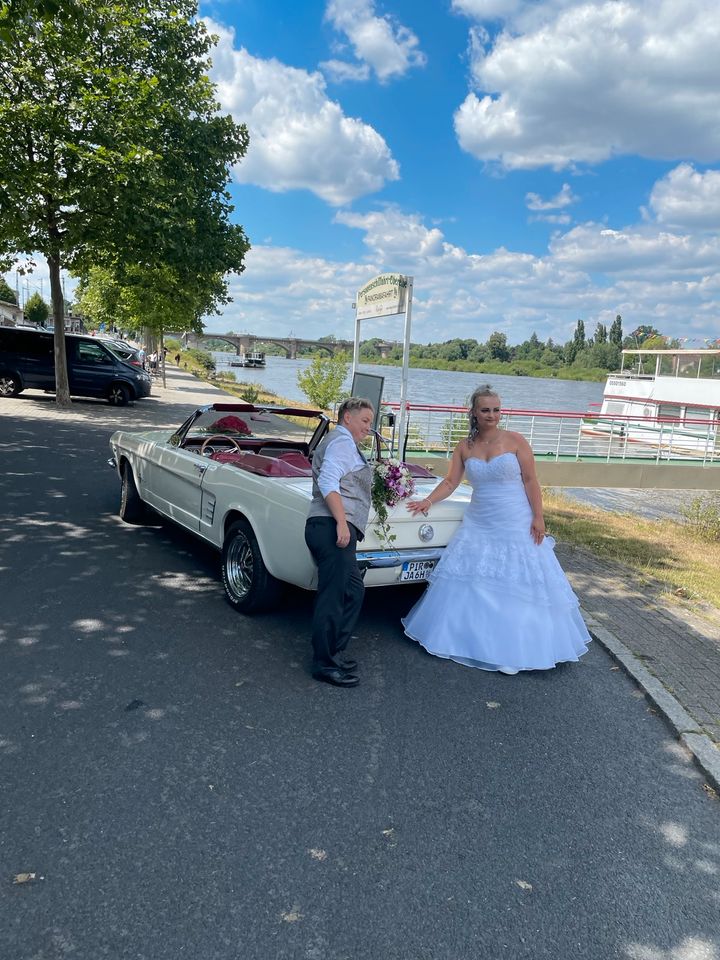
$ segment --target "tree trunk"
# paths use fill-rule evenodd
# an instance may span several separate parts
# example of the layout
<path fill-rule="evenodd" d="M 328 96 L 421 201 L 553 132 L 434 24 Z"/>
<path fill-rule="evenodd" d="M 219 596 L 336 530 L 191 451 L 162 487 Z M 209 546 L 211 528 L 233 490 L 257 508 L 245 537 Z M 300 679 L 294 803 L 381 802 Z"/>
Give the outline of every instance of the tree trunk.
<path fill-rule="evenodd" d="M 160 334 L 160 348 L 159 357 L 161 358 L 162 366 L 162 379 L 163 387 L 166 387 L 165 353 L 164 344 L 164 332 L 161 327 Z"/>
<path fill-rule="evenodd" d="M 69 386 L 66 350 L 65 333 L 64 301 L 60 273 L 60 257 L 48 255 L 47 260 L 50 278 L 51 298 L 54 321 L 54 351 L 55 367 L 56 401 L 58 406 L 67 407 L 71 405 Z"/>

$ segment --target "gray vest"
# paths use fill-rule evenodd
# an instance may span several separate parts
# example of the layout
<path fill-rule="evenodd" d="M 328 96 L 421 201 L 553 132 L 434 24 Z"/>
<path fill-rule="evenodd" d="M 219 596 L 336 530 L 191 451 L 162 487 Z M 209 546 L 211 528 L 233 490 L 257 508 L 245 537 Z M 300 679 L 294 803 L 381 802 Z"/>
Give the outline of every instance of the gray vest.
<path fill-rule="evenodd" d="M 364 466 L 343 475 L 340 481 L 339 490 L 348 523 L 352 523 L 363 537 L 367 525 L 371 500 L 372 468 L 367 462 Z M 332 517 L 332 514 L 318 486 L 317 481 L 325 455 L 329 446 L 336 438 L 336 434 L 332 432 L 321 441 L 312 458 L 313 486 L 312 501 L 308 517 Z"/>

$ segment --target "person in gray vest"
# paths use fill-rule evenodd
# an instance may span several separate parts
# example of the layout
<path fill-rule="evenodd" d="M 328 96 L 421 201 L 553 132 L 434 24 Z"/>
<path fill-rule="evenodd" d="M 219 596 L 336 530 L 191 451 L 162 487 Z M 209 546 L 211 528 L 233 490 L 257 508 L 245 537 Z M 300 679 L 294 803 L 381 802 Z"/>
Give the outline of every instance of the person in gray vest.
<path fill-rule="evenodd" d="M 363 539 L 371 502 L 372 469 L 356 446 L 371 432 L 374 416 L 373 405 L 365 399 L 351 397 L 342 403 L 338 412 L 338 426 L 324 438 L 313 455 L 313 496 L 305 530 L 305 540 L 318 568 L 318 586 L 312 624 L 313 663 L 312 674 L 315 679 L 343 687 L 357 686 L 359 680 L 353 672 L 358 663 L 343 656 L 358 618 L 364 595 L 364 585 L 356 560 L 356 543 Z"/>

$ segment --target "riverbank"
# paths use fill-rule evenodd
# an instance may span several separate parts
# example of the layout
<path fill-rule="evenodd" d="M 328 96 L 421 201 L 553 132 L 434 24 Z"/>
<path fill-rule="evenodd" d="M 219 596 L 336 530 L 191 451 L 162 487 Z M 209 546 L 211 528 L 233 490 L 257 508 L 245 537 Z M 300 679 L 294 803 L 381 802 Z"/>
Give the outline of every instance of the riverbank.
<path fill-rule="evenodd" d="M 623 564 L 637 575 L 663 585 L 666 599 L 674 603 L 690 601 L 720 609 L 720 499 L 706 500 L 706 506 L 697 510 L 694 517 L 680 520 L 647 520 L 630 513 L 610 512 L 575 501 L 555 491 L 544 491 L 546 527 L 558 541 L 589 550 L 597 557 L 610 562 Z"/>

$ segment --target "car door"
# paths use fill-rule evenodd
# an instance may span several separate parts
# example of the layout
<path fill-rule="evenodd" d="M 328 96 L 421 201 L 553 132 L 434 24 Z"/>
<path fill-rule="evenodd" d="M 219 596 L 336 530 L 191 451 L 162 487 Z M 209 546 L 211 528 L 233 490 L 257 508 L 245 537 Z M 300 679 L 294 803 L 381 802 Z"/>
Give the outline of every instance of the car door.
<path fill-rule="evenodd" d="M 193 532 L 199 532 L 202 503 L 202 480 L 216 471 L 219 464 L 209 459 L 166 442 L 155 444 L 151 455 L 147 458 L 143 473 L 143 498 L 156 509 Z"/>
<path fill-rule="evenodd" d="M 68 352 L 68 370 L 70 393 L 80 396 L 103 396 L 107 391 L 113 378 L 115 369 L 115 359 L 100 343 L 87 339 L 67 338 Z"/>

